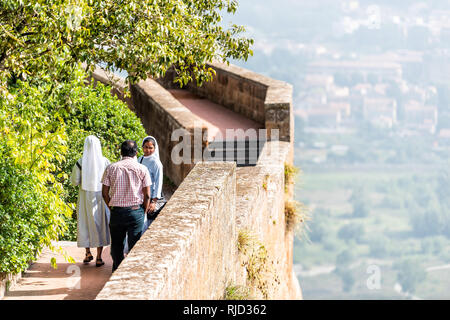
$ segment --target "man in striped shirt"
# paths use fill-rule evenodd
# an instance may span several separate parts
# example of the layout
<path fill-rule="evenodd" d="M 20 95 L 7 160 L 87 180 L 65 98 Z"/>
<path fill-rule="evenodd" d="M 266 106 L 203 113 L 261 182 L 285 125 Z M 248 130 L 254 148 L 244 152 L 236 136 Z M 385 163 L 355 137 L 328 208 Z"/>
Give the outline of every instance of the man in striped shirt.
<path fill-rule="evenodd" d="M 121 160 L 108 166 L 105 170 L 102 179 L 102 196 L 111 212 L 110 223 L 111 245 L 111 254 L 113 261 L 113 273 L 124 258 L 124 240 L 126 235 L 128 235 L 128 247 L 130 251 L 141 236 L 145 213 L 150 209 L 150 191 L 151 179 L 147 168 L 136 161 L 137 147 L 136 141 L 130 140 L 125 140 L 121 146 Z"/>

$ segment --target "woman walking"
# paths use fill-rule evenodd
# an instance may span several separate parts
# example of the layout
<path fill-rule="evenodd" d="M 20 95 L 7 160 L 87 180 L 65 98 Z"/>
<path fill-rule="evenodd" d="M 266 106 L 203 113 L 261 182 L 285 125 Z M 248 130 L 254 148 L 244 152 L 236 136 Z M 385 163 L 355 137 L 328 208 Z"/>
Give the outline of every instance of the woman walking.
<path fill-rule="evenodd" d="M 77 206 L 77 243 L 78 247 L 86 249 L 86 255 L 83 261 L 87 265 L 93 258 L 90 248 L 97 248 L 96 267 L 104 265 L 102 258 L 102 251 L 104 246 L 110 245 L 109 218 L 109 210 L 102 197 L 102 189 L 101 178 L 106 167 L 110 164 L 109 160 L 102 156 L 100 141 L 97 137 L 90 135 L 85 140 L 82 158 L 77 161 L 73 168 L 71 178 L 72 185 L 79 186 L 79 192 Z"/>
<path fill-rule="evenodd" d="M 165 205 L 166 201 L 163 194 L 162 190 L 163 180 L 163 166 L 160 160 L 159 155 L 159 151 L 158 144 L 156 140 L 153 136 L 148 136 L 143 139 L 142 145 L 143 151 L 143 156 L 139 157 L 138 162 L 146 166 L 150 174 L 151 179 L 152 183 L 151 188 L 151 202 L 149 212 L 144 222 L 144 227 L 143 232 L 145 232 Z"/>

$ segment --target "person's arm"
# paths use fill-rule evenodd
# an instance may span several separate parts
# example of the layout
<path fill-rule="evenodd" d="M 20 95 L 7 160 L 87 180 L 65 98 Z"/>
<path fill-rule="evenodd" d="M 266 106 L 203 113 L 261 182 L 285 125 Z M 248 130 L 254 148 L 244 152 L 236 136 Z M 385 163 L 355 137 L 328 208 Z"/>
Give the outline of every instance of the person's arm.
<path fill-rule="evenodd" d="M 102 188 L 102 196 L 105 202 L 105 203 L 110 210 L 109 201 L 110 203 L 110 198 L 109 194 L 110 186 L 104 185 L 103 183 Z"/>
<path fill-rule="evenodd" d="M 142 185 L 144 186 L 142 190 L 144 195 L 144 202 L 143 204 L 145 212 L 146 213 L 150 211 L 151 197 L 151 188 L 152 182 L 149 171 L 144 165 L 141 166 L 145 168 L 143 172 L 144 172 L 143 181 L 142 179 L 143 184 Z"/>
<path fill-rule="evenodd" d="M 144 196 L 144 202 L 143 204 L 145 213 L 149 212 L 151 208 L 150 205 L 150 186 L 147 186 L 142 189 Z"/>
<path fill-rule="evenodd" d="M 70 182 L 71 180 L 72 185 L 77 186 L 81 183 L 81 172 L 76 163 L 73 167 L 72 172 L 70 178 Z"/>

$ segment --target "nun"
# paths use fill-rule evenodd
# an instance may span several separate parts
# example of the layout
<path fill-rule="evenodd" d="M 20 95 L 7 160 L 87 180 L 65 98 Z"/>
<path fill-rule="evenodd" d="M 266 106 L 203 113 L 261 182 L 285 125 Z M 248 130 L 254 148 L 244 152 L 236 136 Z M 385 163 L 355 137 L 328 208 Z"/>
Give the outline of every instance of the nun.
<path fill-rule="evenodd" d="M 163 166 L 160 160 L 158 143 L 153 136 L 148 136 L 142 140 L 143 156 L 138 158 L 138 162 L 146 166 L 150 174 L 151 180 L 153 182 L 151 186 L 151 202 L 149 210 L 145 218 L 144 223 L 143 232 L 145 232 L 165 205 L 166 201 L 162 192 L 163 180 Z"/>
<path fill-rule="evenodd" d="M 109 217 L 110 213 L 102 197 L 102 189 L 101 178 L 106 167 L 110 164 L 109 160 L 102 156 L 101 144 L 99 140 L 96 136 L 90 135 L 85 140 L 82 158 L 77 161 L 73 168 L 71 176 L 71 183 L 75 186 L 79 186 L 79 192 L 77 204 L 77 247 L 86 249 L 85 258 L 82 263 L 87 264 L 94 259 L 89 248 L 97 248 L 96 267 L 104 265 L 102 258 L 102 251 L 104 246 L 110 245 Z"/>

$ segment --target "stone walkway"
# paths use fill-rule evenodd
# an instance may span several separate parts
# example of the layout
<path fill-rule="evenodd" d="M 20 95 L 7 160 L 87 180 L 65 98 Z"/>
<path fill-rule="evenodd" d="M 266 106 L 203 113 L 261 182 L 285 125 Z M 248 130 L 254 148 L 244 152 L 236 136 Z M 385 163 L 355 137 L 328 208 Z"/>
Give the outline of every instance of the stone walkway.
<path fill-rule="evenodd" d="M 77 264 L 72 264 L 67 262 L 62 254 L 54 253 L 47 248 L 45 248 L 36 262 L 34 262 L 23 276 L 5 295 L 3 300 L 94 300 L 109 279 L 112 273 L 112 260 L 109 246 L 103 249 L 102 258 L 105 263 L 102 267 L 95 267 L 96 248 L 91 248 L 91 252 L 95 258 L 86 266 L 82 262 L 85 256 L 85 248 L 78 248 L 76 242 L 61 241 L 57 243 L 69 256 L 74 258 Z M 164 194 L 167 200 L 169 200 L 177 187 L 164 183 L 163 188 Z M 51 257 L 56 258 L 57 267 L 56 271 L 51 265 Z"/>
<path fill-rule="evenodd" d="M 93 300 L 97 295 L 111 276 L 112 270 L 112 262 L 109 247 L 105 247 L 102 254 L 102 258 L 105 263 L 102 267 L 95 267 L 95 261 L 96 249 L 91 249 L 94 259 L 87 266 L 82 263 L 85 253 L 85 249 L 76 247 L 76 242 L 58 242 L 59 245 L 71 256 L 76 260 L 75 264 L 68 263 L 61 254 L 56 254 L 45 248 L 37 261 L 33 263 L 17 284 L 12 287 L 5 295 L 4 300 Z M 50 262 L 52 257 L 56 257 L 57 269 L 53 269 Z"/>
<path fill-rule="evenodd" d="M 207 99 L 202 98 L 184 89 L 170 89 L 169 91 L 176 99 L 193 113 L 203 119 L 208 128 L 208 141 L 213 141 L 220 133 L 221 139 L 219 140 L 225 140 L 226 136 L 226 129 L 241 129 L 245 131 L 249 129 L 254 129 L 258 130 L 264 126 L 256 122 L 221 105 L 215 103 Z M 242 133 L 236 132 L 235 136 L 239 139 L 245 139 L 245 135 Z"/>

